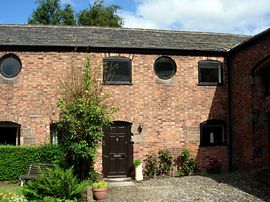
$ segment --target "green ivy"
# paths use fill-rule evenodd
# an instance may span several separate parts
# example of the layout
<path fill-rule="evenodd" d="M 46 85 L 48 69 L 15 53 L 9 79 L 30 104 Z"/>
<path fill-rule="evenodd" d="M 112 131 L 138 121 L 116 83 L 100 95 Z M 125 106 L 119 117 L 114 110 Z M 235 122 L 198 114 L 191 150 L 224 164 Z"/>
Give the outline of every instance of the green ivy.
<path fill-rule="evenodd" d="M 18 180 L 18 176 L 26 174 L 28 168 L 30 164 L 35 163 L 55 163 L 63 161 L 63 152 L 61 148 L 57 145 L 53 145 L 31 146 L 10 146 L 0 145 L 0 181 L 13 181 Z"/>

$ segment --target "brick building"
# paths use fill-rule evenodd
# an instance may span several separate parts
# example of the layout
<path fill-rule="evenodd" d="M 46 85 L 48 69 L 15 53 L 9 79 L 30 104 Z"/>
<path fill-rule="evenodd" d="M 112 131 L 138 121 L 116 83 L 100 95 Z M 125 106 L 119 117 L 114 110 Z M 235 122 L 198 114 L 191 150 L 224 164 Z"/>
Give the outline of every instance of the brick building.
<path fill-rule="evenodd" d="M 221 161 L 225 171 L 231 168 L 250 168 L 269 165 L 269 119 L 268 106 L 269 100 L 267 96 L 270 91 L 270 72 L 266 68 L 270 65 L 269 30 L 253 37 L 227 34 L 133 29 L 85 27 L 31 26 L 27 25 L 0 25 L 0 92 L 0 143 L 19 145 L 44 144 L 55 140 L 53 124 L 58 120 L 57 100 L 60 94 L 59 83 L 65 73 L 70 72 L 72 68 L 81 68 L 84 64 L 86 57 L 90 57 L 93 70 L 100 73 L 99 81 L 103 84 L 103 91 L 112 94 L 109 102 L 119 107 L 119 111 L 115 114 L 113 126 L 105 130 L 104 147 L 98 158 L 99 165 L 103 166 L 104 176 L 126 176 L 133 159 L 143 159 L 145 155 L 166 148 L 176 155 L 185 147 L 189 148 L 196 159 L 200 169 L 204 171 L 210 160 L 216 158 Z"/>

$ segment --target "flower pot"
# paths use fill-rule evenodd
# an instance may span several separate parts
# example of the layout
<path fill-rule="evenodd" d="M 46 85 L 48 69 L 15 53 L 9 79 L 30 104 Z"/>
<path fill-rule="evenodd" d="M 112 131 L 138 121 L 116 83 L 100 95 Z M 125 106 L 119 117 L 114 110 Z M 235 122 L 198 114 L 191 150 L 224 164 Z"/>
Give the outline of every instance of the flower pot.
<path fill-rule="evenodd" d="M 140 165 L 138 165 L 135 169 L 135 179 L 136 181 L 140 181 L 143 180 L 142 165 L 141 163 Z"/>
<path fill-rule="evenodd" d="M 95 189 L 95 188 L 92 189 L 93 193 L 93 199 L 96 200 L 105 200 L 107 193 L 107 187 L 103 188 L 99 188 Z"/>

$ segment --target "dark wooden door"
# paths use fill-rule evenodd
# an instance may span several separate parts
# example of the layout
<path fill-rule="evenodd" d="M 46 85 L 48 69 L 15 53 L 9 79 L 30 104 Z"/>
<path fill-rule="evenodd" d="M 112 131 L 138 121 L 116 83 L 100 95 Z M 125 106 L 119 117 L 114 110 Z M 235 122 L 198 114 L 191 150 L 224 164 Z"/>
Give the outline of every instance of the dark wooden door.
<path fill-rule="evenodd" d="M 105 177 L 127 177 L 129 173 L 129 168 L 132 156 L 131 153 L 131 145 L 130 141 L 131 135 L 131 124 L 126 122 L 114 122 L 114 124 L 108 128 L 104 129 L 105 135 L 104 133 L 103 150 L 103 172 Z"/>

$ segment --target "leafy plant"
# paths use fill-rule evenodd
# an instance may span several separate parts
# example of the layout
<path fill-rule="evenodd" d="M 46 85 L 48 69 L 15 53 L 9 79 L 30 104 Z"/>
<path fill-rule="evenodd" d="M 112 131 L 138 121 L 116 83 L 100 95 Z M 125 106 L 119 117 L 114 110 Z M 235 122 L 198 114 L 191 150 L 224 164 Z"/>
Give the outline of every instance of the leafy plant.
<path fill-rule="evenodd" d="M 145 157 L 144 162 L 145 167 L 144 172 L 145 176 L 150 177 L 155 177 L 157 173 L 158 163 L 157 156 L 154 154 L 149 154 L 151 155 L 146 155 L 146 159 Z"/>
<path fill-rule="evenodd" d="M 219 159 L 214 158 L 210 160 L 208 165 L 207 168 L 208 173 L 210 173 L 217 174 L 221 172 L 222 164 L 217 160 Z"/>
<path fill-rule="evenodd" d="M 194 158 L 190 157 L 190 153 L 188 149 L 184 148 L 181 152 L 178 158 L 179 165 L 178 166 L 178 171 L 177 176 L 181 177 L 182 176 L 187 176 L 192 174 L 193 173 L 196 166 L 196 163 Z"/>
<path fill-rule="evenodd" d="M 86 181 L 81 182 L 74 176 L 72 167 L 66 170 L 57 166 L 49 169 L 41 173 L 36 180 L 30 181 L 25 186 L 22 191 L 25 198 L 31 201 L 34 200 L 41 200 L 45 201 L 49 198 L 47 197 L 55 199 L 54 201 L 72 200 L 76 200 L 81 198 L 83 189 L 90 183 Z"/>
<path fill-rule="evenodd" d="M 160 150 L 158 153 L 159 162 L 158 163 L 158 174 L 161 175 L 168 174 L 172 165 L 173 161 L 172 158 L 173 160 L 171 153 L 167 150 Z"/>
<path fill-rule="evenodd" d="M 116 109 L 106 104 L 105 101 L 108 96 L 107 94 L 103 95 L 100 83 L 98 81 L 92 73 L 91 70 L 90 60 L 87 58 L 84 71 L 82 75 L 80 69 L 78 72 L 77 67 L 62 84 L 63 93 L 61 98 L 58 103 L 58 106 L 60 110 L 60 120 L 57 125 L 59 132 L 59 144 L 63 146 L 65 152 L 66 162 L 69 166 L 74 166 L 76 173 L 80 179 L 87 179 L 89 172 L 93 171 L 93 166 L 97 153 L 97 149 L 101 144 L 103 133 L 102 128 L 108 126 L 111 122 L 110 116 Z"/>
<path fill-rule="evenodd" d="M 105 181 L 98 181 L 100 182 L 95 182 L 92 184 L 92 188 L 97 189 L 102 188 L 106 188 L 108 185 L 109 184 Z"/>
<path fill-rule="evenodd" d="M 141 160 L 136 159 L 136 160 L 133 161 L 133 163 L 136 169 L 141 163 Z"/>

